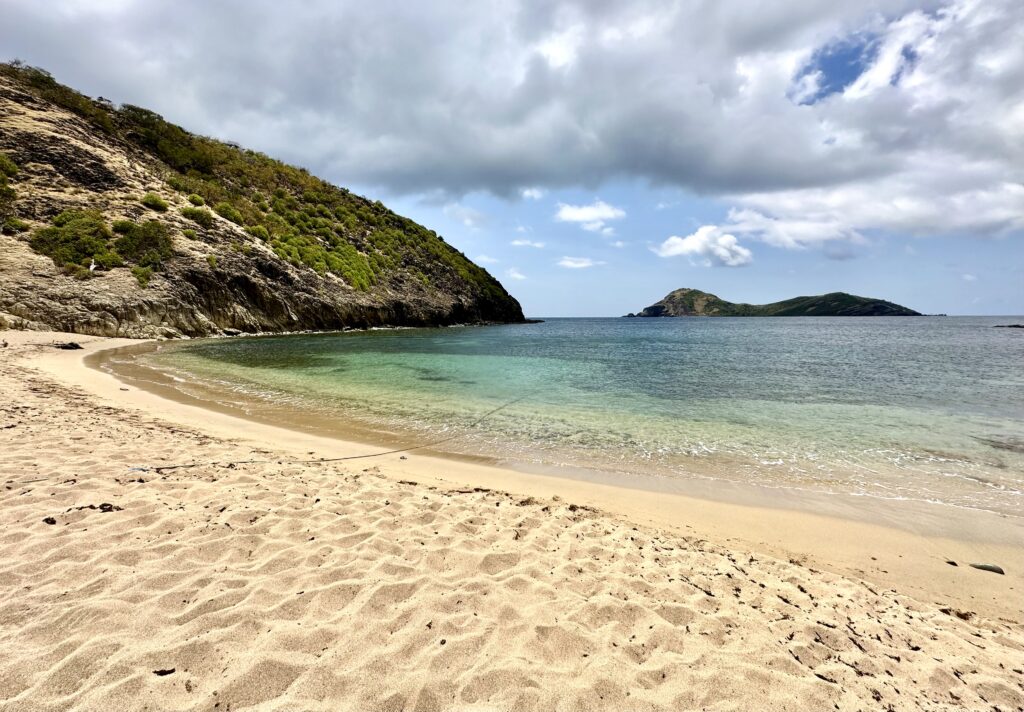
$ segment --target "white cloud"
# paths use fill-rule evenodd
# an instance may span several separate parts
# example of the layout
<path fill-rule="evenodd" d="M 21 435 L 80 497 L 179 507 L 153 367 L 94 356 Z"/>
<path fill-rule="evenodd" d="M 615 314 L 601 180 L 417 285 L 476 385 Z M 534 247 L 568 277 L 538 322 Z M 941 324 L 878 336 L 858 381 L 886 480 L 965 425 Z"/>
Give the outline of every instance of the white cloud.
<path fill-rule="evenodd" d="M 443 211 L 445 215 L 460 222 L 467 227 L 473 229 L 477 229 L 483 225 L 486 221 L 486 216 L 481 212 L 458 203 L 449 203 L 444 206 Z"/>
<path fill-rule="evenodd" d="M 517 247 L 530 247 L 534 248 L 541 249 L 545 247 L 545 243 L 538 241 L 533 241 L 526 239 L 516 239 L 512 240 L 510 244 Z"/>
<path fill-rule="evenodd" d="M 599 199 L 595 199 L 590 205 L 575 205 L 559 203 L 555 217 L 556 221 L 578 223 L 584 230 L 600 233 L 607 236 L 614 234 L 614 228 L 606 225 L 606 221 L 622 219 L 626 216 L 626 212 L 620 208 L 609 204 Z"/>
<path fill-rule="evenodd" d="M 734 209 L 729 211 L 727 224 L 722 228 L 730 232 L 745 235 L 750 235 L 773 246 L 794 249 L 799 249 L 825 242 L 843 240 L 859 243 L 864 242 L 864 238 L 857 232 L 831 216 L 819 214 L 797 217 L 771 217 L 753 209 Z"/>
<path fill-rule="evenodd" d="M 592 223 L 623 218 L 627 214 L 622 209 L 608 204 L 597 198 L 595 201 L 588 205 L 575 205 L 559 203 L 556 219 L 560 221 L 584 223 Z"/>
<path fill-rule="evenodd" d="M 516 280 L 525 280 L 528 278 L 523 274 L 517 269 L 517 268 L 513 267 L 506 270 L 506 276 L 511 279 Z"/>
<path fill-rule="evenodd" d="M 475 262 L 481 264 L 496 264 L 500 261 L 497 259 L 484 254 L 477 256 L 474 260 Z"/>
<path fill-rule="evenodd" d="M 719 227 L 712 225 L 704 225 L 692 234 L 685 237 L 671 236 L 653 250 L 661 257 L 687 256 L 704 258 L 704 263 L 708 266 L 714 265 L 732 267 L 743 266 L 752 262 L 752 254 L 750 250 L 740 245 L 734 235 L 722 232 Z"/>
<path fill-rule="evenodd" d="M 583 269 L 606 264 L 604 261 L 596 261 L 590 258 L 582 257 L 574 257 L 564 256 L 556 263 L 561 267 L 571 269 Z"/>
<path fill-rule="evenodd" d="M 977 280 L 977 279 L 976 275 L 967 273 L 966 273 L 962 275 L 962 279 L 965 281 L 969 282 L 973 282 Z"/>
<path fill-rule="evenodd" d="M 547 193 L 544 189 L 533 187 L 527 187 L 529 188 L 524 188 L 520 191 L 520 195 L 524 198 L 530 200 L 539 200 Z"/>
<path fill-rule="evenodd" d="M 202 23 L 192 22 L 172 3 L 4 0 L 0 42 L 8 55 L 40 64 L 85 92 L 152 108 L 194 132 L 221 137 L 303 166 L 339 184 L 382 188 L 393 194 L 435 193 L 447 201 L 479 190 L 506 197 L 631 179 L 711 197 L 752 216 L 738 221 L 731 234 L 793 248 L 892 234 L 996 236 L 1024 234 L 1024 4 L 1018 0 L 873 0 L 855 3 L 815 1 L 762 3 L 751 13 L 748 0 L 722 0 L 713 3 L 526 1 L 467 3 L 455 0 L 377 5 L 310 0 L 298 14 L 285 4 L 266 0 L 205 8 Z M 824 49 L 867 37 L 876 51 L 838 72 L 819 61 Z M 617 218 L 598 215 L 571 220 L 601 233 Z M 454 220 L 476 227 L 484 217 L 453 210 Z M 74 38 L 103 35 L 108 42 L 83 44 Z M 445 43 L 418 42 L 418 38 L 444 35 Z M 277 52 L 252 53 L 252 46 L 274 46 Z"/>
<path fill-rule="evenodd" d="M 625 247 L 628 243 L 625 242 L 620 240 L 618 240 L 611 243 L 611 246 L 617 248 L 621 248 Z"/>
<path fill-rule="evenodd" d="M 583 42 L 583 34 L 584 30 L 580 25 L 576 25 L 552 34 L 537 45 L 537 51 L 547 62 L 552 69 L 560 69 L 572 64 L 576 59 L 578 51 Z"/>

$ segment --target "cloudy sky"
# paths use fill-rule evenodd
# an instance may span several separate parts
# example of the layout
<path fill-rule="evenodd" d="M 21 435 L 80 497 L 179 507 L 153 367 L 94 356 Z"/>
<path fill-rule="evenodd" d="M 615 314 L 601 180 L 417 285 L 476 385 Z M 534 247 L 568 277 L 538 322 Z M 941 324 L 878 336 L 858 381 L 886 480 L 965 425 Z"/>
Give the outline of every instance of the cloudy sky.
<path fill-rule="evenodd" d="M 847 4 L 830 0 L 550 1 L 529 0 L 327 1 L 0 0 L 0 55 L 38 65 L 85 93 L 149 107 L 191 130 L 264 151 L 384 203 L 436 230 L 499 278 L 532 315 L 616 315 L 644 307 L 678 286 L 693 286 L 736 301 L 760 302 L 836 290 L 886 298 L 926 312 L 1024 314 L 1024 4 L 1019 0 L 867 0 Z"/>

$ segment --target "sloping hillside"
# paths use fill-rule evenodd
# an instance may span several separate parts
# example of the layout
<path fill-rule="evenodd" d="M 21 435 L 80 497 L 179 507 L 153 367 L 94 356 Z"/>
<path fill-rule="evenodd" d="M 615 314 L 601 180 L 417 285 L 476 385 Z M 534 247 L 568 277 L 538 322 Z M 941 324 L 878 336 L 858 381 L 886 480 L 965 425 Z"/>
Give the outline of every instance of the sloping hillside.
<path fill-rule="evenodd" d="M 805 296 L 763 305 L 756 305 L 728 302 L 712 294 L 689 288 L 681 288 L 670 293 L 665 298 L 635 314 L 626 315 L 633 317 L 727 316 L 920 316 L 918 312 L 884 300 L 867 298 L 840 292 L 816 296 Z"/>
<path fill-rule="evenodd" d="M 216 333 L 331 329 L 385 325 L 439 325 L 457 323 L 523 321 L 521 307 L 493 277 L 431 231 L 368 200 L 259 153 L 191 134 L 145 109 L 93 100 L 61 85 L 41 69 L 3 63 L 0 76 L 0 328 L 49 328 L 100 335 L 143 336 L 211 335 Z"/>

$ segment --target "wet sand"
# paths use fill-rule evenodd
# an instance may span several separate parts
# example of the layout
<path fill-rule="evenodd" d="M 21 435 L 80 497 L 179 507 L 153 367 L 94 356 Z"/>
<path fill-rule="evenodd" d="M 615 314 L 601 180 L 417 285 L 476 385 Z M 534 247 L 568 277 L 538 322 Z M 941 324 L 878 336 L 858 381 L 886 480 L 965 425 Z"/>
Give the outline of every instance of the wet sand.
<path fill-rule="evenodd" d="M 712 499 L 519 472 L 480 463 L 411 453 L 333 462 L 319 460 L 377 453 L 380 447 L 299 433 L 160 398 L 83 365 L 84 355 L 126 342 L 33 332 L 0 332 L 0 430 L 0 709 L 835 709 L 1019 708 L 1024 705 L 1023 560 L 1015 521 L 958 520 L 940 510 L 893 510 L 869 522 L 807 501 L 791 507 L 767 506 L 748 492 Z M 969 568 L 971 562 L 999 563 L 1005 576 Z M 58 352 L 50 344 L 72 338 L 86 349 Z"/>

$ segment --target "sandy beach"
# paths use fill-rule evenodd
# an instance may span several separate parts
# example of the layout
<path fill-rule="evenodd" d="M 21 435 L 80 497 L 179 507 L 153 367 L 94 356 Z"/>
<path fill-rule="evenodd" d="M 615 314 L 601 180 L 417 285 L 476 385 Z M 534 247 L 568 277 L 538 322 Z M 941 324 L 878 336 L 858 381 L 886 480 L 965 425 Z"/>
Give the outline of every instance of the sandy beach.
<path fill-rule="evenodd" d="M 858 520 L 837 503 L 830 509 L 647 492 L 412 453 L 321 462 L 326 459 L 371 455 L 381 448 L 298 433 L 160 398 L 84 365 L 86 355 L 130 342 L 55 333 L 0 331 L 0 373 L 0 710 L 375 710 L 1024 709 L 1024 556 L 1019 522 L 955 511 L 879 509 L 873 521 Z M 1005 576 L 969 567 L 969 563 L 999 564 Z M 80 342 L 82 350 L 58 351 L 54 342 Z"/>

